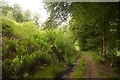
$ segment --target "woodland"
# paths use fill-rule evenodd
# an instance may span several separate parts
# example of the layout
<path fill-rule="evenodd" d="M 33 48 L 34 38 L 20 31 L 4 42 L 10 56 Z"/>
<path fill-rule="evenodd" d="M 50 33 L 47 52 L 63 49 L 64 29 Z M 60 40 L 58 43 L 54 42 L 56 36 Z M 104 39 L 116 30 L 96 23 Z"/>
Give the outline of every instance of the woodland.
<path fill-rule="evenodd" d="M 2 0 L 0 3 L 0 20 L 2 37 L 1 36 L 2 44 L 0 50 L 2 50 L 1 56 L 2 58 L 2 62 L 0 66 L 2 66 L 2 76 L 3 80 L 14 79 L 24 79 L 31 78 L 29 79 L 38 78 L 48 78 L 52 79 L 61 78 L 115 78 L 120 78 L 120 6 L 118 2 L 80 2 L 45 2 L 44 5 L 45 9 L 49 12 L 50 15 L 46 21 L 42 25 L 39 23 L 39 19 L 38 14 L 33 15 L 29 10 L 23 11 L 19 4 L 9 5 L 9 3 Z M 67 23 L 64 26 L 63 23 Z"/>

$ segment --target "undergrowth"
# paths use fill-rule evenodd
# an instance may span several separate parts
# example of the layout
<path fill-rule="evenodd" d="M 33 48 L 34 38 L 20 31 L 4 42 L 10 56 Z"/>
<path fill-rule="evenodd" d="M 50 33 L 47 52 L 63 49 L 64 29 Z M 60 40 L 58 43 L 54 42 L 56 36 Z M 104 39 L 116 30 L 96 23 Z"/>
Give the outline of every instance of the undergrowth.
<path fill-rule="evenodd" d="M 102 78 L 117 78 L 118 77 L 116 73 L 115 73 L 113 69 L 115 68 L 112 68 L 111 64 L 109 63 L 111 62 L 105 61 L 104 57 L 100 56 L 99 53 L 92 51 L 90 51 L 91 54 L 93 58 L 96 63 L 97 67 L 97 72 L 99 73 L 99 77 Z M 106 73 L 106 71 L 107 71 L 107 72 Z"/>
<path fill-rule="evenodd" d="M 56 56 L 52 53 L 51 46 L 54 45 L 55 45 L 58 51 L 62 54 L 65 59 L 66 64 L 71 64 L 75 59 L 78 54 L 78 52 L 76 48 L 75 47 L 75 41 L 73 40 L 73 36 L 72 32 L 68 31 L 66 32 L 61 28 L 49 30 L 45 29 L 45 30 L 38 29 L 40 28 L 32 22 L 27 22 L 19 23 L 13 20 L 3 17 L 0 21 L 2 24 L 3 30 L 2 28 L 3 35 L 2 33 L 3 39 L 2 37 L 3 43 L 2 47 L 3 47 L 2 57 L 3 61 L 2 63 L 3 67 L 2 66 L 3 75 L 3 79 L 14 78 L 28 78 L 33 75 L 35 75 L 32 77 L 50 77 L 54 78 L 57 75 L 62 71 L 64 71 L 64 67 L 60 64 L 64 62 L 59 62 Z M 43 70 L 38 71 L 40 66 L 40 68 L 44 67 L 44 70 Z M 44 66 L 45 65 L 47 66 Z"/>
<path fill-rule="evenodd" d="M 86 66 L 86 62 L 85 64 L 86 60 L 86 56 L 84 55 L 86 55 L 83 51 L 82 56 L 82 57 L 79 62 L 77 66 L 76 65 L 76 69 L 74 73 L 73 71 L 72 77 L 75 78 L 83 78 L 85 74 Z"/>

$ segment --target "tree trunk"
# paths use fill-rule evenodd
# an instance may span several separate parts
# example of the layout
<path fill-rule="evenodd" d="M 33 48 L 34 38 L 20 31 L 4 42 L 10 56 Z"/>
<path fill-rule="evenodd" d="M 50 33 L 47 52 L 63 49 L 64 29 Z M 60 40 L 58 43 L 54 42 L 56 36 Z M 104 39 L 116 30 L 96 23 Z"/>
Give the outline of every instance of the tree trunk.
<path fill-rule="evenodd" d="M 102 45 L 103 49 L 102 47 L 103 55 L 105 58 L 106 61 L 106 45 L 105 36 L 103 34 L 103 47 Z"/>
<path fill-rule="evenodd" d="M 118 52 L 120 49 L 120 27 L 118 25 L 118 30 L 117 28 L 118 31 L 118 35 L 117 33 L 118 37 L 117 35 L 118 39 L 118 44 L 117 42 Z"/>

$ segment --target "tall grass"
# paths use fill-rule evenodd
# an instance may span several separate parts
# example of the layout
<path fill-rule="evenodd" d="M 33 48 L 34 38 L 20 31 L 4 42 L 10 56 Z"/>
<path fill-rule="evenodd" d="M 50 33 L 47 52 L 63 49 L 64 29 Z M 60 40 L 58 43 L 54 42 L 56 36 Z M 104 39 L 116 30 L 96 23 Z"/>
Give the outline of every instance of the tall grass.
<path fill-rule="evenodd" d="M 21 78 L 19 77 L 25 78 L 30 76 L 36 74 L 33 69 L 39 69 L 35 66 L 43 67 L 45 63 L 48 66 L 45 66 L 48 71 L 44 70 L 40 74 L 44 73 L 45 74 L 50 74 L 53 78 L 52 74 L 54 70 L 54 74 L 53 75 L 55 75 L 62 71 L 64 67 L 59 65 L 61 64 L 58 60 L 55 55 L 51 54 L 52 51 L 51 48 L 52 45 L 55 45 L 59 52 L 64 56 L 67 65 L 73 62 L 75 58 L 78 54 L 78 52 L 75 47 L 75 44 L 73 38 L 72 32 L 68 31 L 69 30 L 65 31 L 61 28 L 50 30 L 42 30 L 32 22 L 28 22 L 18 23 L 13 20 L 9 19 L 3 17 L 0 22 L 2 23 L 3 30 L 3 51 L 2 55 L 3 61 L 3 77 L 4 79 L 11 78 Z M 36 76 L 34 77 L 40 77 L 40 75 Z M 49 69 L 51 71 L 48 73 Z M 45 76 L 46 75 L 42 76 L 45 77 Z M 61 69 L 60 71 L 58 70 Z M 52 68 L 53 66 L 53 69 Z M 60 69 L 57 69 L 58 68 Z M 35 70 L 36 71 L 38 70 Z M 47 75 L 46 76 L 47 78 Z"/>
<path fill-rule="evenodd" d="M 78 65 L 77 65 L 75 70 L 72 75 L 73 78 L 84 78 L 84 77 L 86 70 L 86 53 L 83 52 L 82 55 L 82 57 L 79 62 Z"/>

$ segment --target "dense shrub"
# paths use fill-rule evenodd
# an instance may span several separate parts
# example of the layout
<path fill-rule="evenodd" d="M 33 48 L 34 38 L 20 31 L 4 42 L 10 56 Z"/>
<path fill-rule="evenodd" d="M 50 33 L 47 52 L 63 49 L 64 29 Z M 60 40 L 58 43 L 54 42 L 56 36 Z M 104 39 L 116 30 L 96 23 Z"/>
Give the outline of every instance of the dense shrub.
<path fill-rule="evenodd" d="M 62 53 L 63 57 L 65 58 L 66 64 L 71 64 L 75 59 L 78 54 L 77 50 L 76 50 L 73 38 L 72 32 L 68 31 L 66 32 L 61 28 L 50 30 L 40 30 L 38 26 L 37 26 L 32 22 L 28 22 L 18 23 L 13 20 L 12 20 L 4 18 L 1 21 L 3 28 L 3 54 L 2 52 L 3 60 L 3 78 L 24 78 L 34 74 L 36 70 L 34 70 L 36 66 L 42 67 L 45 63 L 46 65 L 51 67 L 54 65 L 58 66 L 59 65 L 60 65 L 56 56 L 52 54 L 51 46 L 54 45 L 55 45 L 59 52 Z M 62 71 L 57 70 L 58 71 L 53 71 L 53 73 L 51 74 L 55 75 Z M 51 69 L 50 67 L 50 71 L 52 70 L 56 70 L 56 68 L 58 67 L 52 67 L 55 69 Z M 60 68 L 63 69 L 63 66 Z M 46 73 L 46 72 L 47 71 L 43 72 Z"/>

